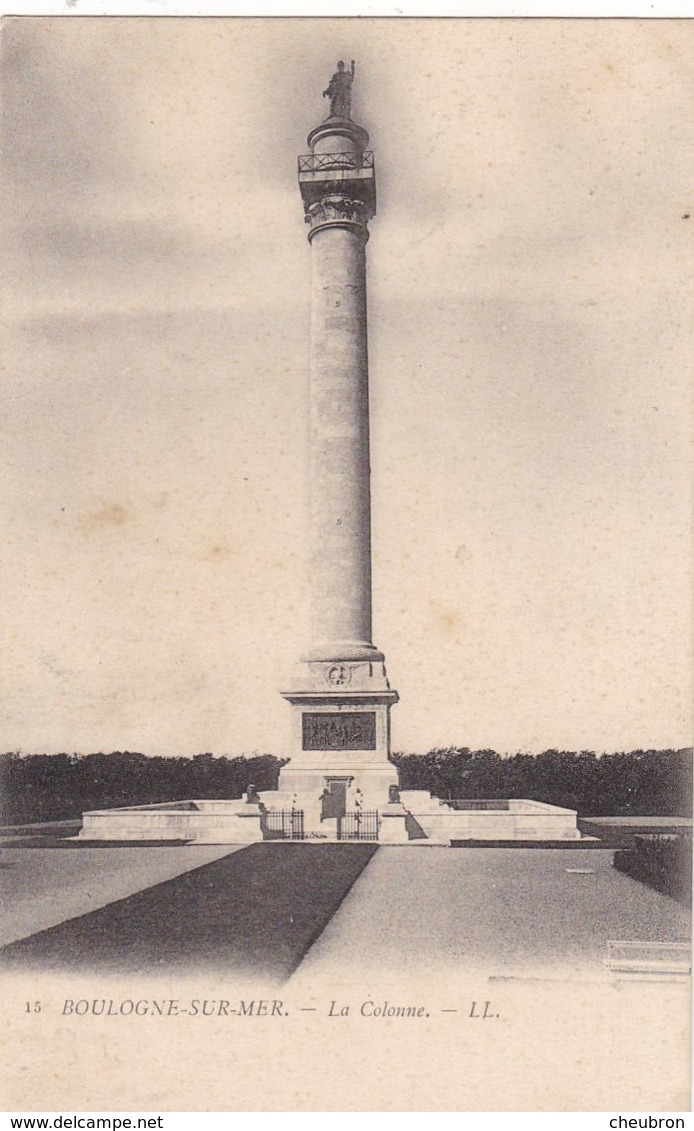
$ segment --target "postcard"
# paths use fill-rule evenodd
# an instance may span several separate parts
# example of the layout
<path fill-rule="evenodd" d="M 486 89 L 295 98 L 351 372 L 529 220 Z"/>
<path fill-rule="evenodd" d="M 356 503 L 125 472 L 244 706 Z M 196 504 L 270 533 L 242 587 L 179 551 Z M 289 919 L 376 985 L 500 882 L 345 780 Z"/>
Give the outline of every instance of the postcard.
<path fill-rule="evenodd" d="M 150 1112 L 674 1112 L 688 1108 L 690 1061 L 691 708 L 689 371 L 691 355 L 692 22 L 631 20 L 6 17 L 2 24 L 4 343 L 8 526 L 3 548 L 2 874 L 5 912 L 0 949 L 7 1110 Z"/>

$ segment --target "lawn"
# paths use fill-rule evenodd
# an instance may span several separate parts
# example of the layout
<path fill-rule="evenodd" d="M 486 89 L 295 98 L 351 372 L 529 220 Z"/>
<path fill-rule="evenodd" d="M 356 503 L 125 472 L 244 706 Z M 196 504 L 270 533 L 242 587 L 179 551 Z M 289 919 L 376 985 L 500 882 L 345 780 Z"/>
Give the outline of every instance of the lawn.
<path fill-rule="evenodd" d="M 290 976 L 342 902 L 378 847 L 371 844 L 338 844 L 316 845 L 259 843 L 98 909 L 10 944 L 0 950 L 0 966 L 116 974 L 218 971 L 281 981 Z"/>

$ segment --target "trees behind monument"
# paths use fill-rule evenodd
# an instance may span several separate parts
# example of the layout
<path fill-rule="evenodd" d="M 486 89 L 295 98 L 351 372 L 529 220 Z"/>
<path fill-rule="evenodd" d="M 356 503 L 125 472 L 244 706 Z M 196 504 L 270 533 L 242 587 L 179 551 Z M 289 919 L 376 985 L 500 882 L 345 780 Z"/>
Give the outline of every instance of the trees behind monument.
<path fill-rule="evenodd" d="M 576 810 L 582 815 L 690 815 L 692 810 L 692 750 L 638 750 L 627 753 L 603 754 L 549 750 L 539 755 L 519 754 L 504 757 L 491 750 L 473 751 L 463 746 L 432 750 L 425 755 L 395 754 L 391 758 L 399 769 L 402 789 L 425 789 L 442 798 L 509 798 L 528 797 Z M 108 754 L 0 755 L 0 822 L 12 824 L 79 818 L 87 810 L 197 798 L 239 798 L 252 783 L 260 790 L 274 789 L 283 760 L 266 753 L 232 758 L 208 753 L 192 757 L 149 757 L 139 753 L 119 752 Z"/>
<path fill-rule="evenodd" d="M 81 818 L 83 811 L 197 798 L 216 799 L 240 797 L 252 783 L 259 790 L 275 789 L 282 761 L 268 754 L 232 758 L 205 753 L 192 758 L 178 757 L 152 757 L 132 752 L 115 753 L 38 755 L 5 754 L 0 756 L 0 822 L 13 824 Z"/>
<path fill-rule="evenodd" d="M 474 751 L 461 747 L 431 750 L 426 756 L 394 755 L 403 789 L 429 789 L 440 798 L 529 798 L 576 810 L 581 816 L 638 815 L 690 815 L 692 811 L 692 749 L 645 750 L 599 755 L 589 751 L 574 752 L 551 749 L 537 755 L 519 753 L 504 757 L 491 750 Z"/>

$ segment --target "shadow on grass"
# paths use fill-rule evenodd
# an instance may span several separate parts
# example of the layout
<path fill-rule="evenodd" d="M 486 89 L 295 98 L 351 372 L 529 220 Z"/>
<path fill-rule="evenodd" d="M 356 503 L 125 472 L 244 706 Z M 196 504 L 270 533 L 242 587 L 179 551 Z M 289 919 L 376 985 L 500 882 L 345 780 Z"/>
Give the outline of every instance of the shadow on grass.
<path fill-rule="evenodd" d="M 115 975 L 130 973 L 190 974 L 215 971 L 282 981 L 290 976 L 323 930 L 377 849 L 373 844 L 300 845 L 258 843 L 83 916 L 65 922 L 0 949 L 0 967 L 66 970 Z"/>

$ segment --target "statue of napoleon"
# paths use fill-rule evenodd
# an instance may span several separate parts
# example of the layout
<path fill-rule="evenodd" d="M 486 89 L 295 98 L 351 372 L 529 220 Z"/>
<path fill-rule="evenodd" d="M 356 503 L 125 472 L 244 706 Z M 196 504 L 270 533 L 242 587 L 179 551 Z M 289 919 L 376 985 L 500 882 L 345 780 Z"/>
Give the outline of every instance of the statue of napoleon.
<path fill-rule="evenodd" d="M 323 93 L 323 97 L 330 97 L 330 117 L 335 117 L 347 119 L 351 118 L 351 107 L 352 87 L 355 71 L 355 63 L 352 59 L 350 71 L 345 70 L 345 64 L 341 59 L 337 64 L 337 71 L 332 77 L 327 88 Z"/>

